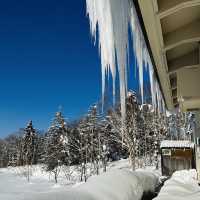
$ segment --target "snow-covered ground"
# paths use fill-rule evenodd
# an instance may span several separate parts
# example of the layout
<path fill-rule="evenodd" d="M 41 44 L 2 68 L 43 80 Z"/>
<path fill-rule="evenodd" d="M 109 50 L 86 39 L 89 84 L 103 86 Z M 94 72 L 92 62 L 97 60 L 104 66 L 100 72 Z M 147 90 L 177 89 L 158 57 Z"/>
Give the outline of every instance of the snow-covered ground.
<path fill-rule="evenodd" d="M 35 200 L 33 199 L 42 200 L 63 200 L 67 199 L 74 200 L 134 200 L 140 200 L 144 192 L 155 191 L 155 188 L 158 184 L 158 177 L 154 174 L 150 172 L 144 171 L 131 172 L 130 170 L 124 169 L 115 169 L 111 171 L 98 176 L 91 177 L 88 182 L 72 188 L 71 190 L 67 190 L 63 191 L 46 193 L 38 194 L 27 199 L 30 200 Z"/>
<path fill-rule="evenodd" d="M 32 170 L 32 175 L 29 184 L 23 174 L 25 174 L 26 170 L 25 168 L 14 168 L 0 169 L 0 200 L 26 200 L 30 199 L 35 200 L 46 199 L 51 200 L 60 200 L 64 199 L 77 200 L 81 198 L 81 200 L 87 199 L 88 200 L 92 199 L 107 200 L 118 200 L 129 199 L 130 197 L 135 200 L 139 199 L 144 191 L 149 190 L 153 190 L 158 181 L 158 172 L 150 168 L 147 170 L 139 170 L 136 172 L 131 172 L 129 168 L 129 164 L 128 160 L 120 160 L 109 164 L 107 174 L 104 173 L 100 176 L 94 176 L 90 178 L 86 184 L 79 182 L 79 177 L 78 170 L 74 167 L 72 176 L 70 182 L 66 177 L 63 171 L 60 175 L 58 180 L 58 184 L 55 184 L 53 177 L 53 175 L 51 176 L 43 170 L 41 166 L 34 166 Z"/>
<path fill-rule="evenodd" d="M 159 194 L 157 198 L 154 199 L 157 200 L 200 200 L 200 188 L 198 184 L 196 170 L 181 170 L 183 171 L 178 171 L 174 173 L 170 179 L 166 181 Z"/>
<path fill-rule="evenodd" d="M 25 196 L 33 195 L 37 193 L 40 193 L 47 192 L 55 190 L 59 190 L 59 187 L 56 187 L 55 183 L 53 181 L 49 181 L 47 175 L 42 176 L 40 175 L 31 177 L 31 179 L 30 183 L 28 183 L 25 177 L 22 177 L 15 173 L 13 170 L 9 169 L 1 169 L 0 172 L 0 200 L 20 200 L 24 199 L 25 200 Z M 61 185 L 60 188 L 62 188 Z"/>
<path fill-rule="evenodd" d="M 27 169 L 23 168 L 12 168 L 0 169 L 0 200 L 75 200 L 140 200 L 144 192 L 154 191 L 159 181 L 160 172 L 150 168 L 137 170 L 133 173 L 130 169 L 128 160 L 120 160 L 109 164 L 107 173 L 103 173 L 99 176 L 93 176 L 89 178 L 87 183 L 80 183 L 78 171 L 76 171 L 76 167 L 74 167 L 72 176 L 70 181 L 65 177 L 64 172 L 60 173 L 59 180 L 58 178 L 59 183 L 55 184 L 53 177 L 43 170 L 42 166 L 33 166 L 32 172 L 31 181 L 28 183 L 24 175 Z M 159 194 L 154 200 L 200 200 L 200 188 L 198 185 L 196 170 L 184 170 L 175 172 L 171 178 L 166 181 Z"/>

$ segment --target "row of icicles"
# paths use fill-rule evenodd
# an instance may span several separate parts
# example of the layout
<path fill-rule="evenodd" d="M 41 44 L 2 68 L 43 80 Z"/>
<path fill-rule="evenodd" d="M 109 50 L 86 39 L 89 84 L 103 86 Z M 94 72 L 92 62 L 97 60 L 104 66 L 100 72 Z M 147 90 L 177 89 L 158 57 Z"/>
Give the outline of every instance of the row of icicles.
<path fill-rule="evenodd" d="M 86 0 L 87 6 L 87 13 L 89 17 L 90 21 L 90 29 L 95 42 L 98 34 L 99 44 L 99 49 L 101 58 L 102 78 L 102 97 L 104 97 L 105 89 L 105 84 L 106 76 L 111 72 L 113 80 L 113 98 L 115 98 L 115 89 L 116 91 L 115 83 L 117 70 L 119 74 L 120 94 L 121 109 L 122 117 L 122 121 L 125 121 L 126 114 L 126 110 L 125 101 L 127 93 L 127 77 L 129 54 L 129 30 L 130 28 L 133 45 L 132 43 L 135 56 L 137 61 L 137 65 L 139 74 L 139 82 L 142 105 L 144 102 L 144 90 L 143 92 L 144 84 L 144 69 L 148 69 L 150 79 L 150 83 L 152 100 L 152 105 L 155 110 L 157 108 L 159 113 L 165 111 L 165 106 L 164 102 L 157 79 L 156 79 L 153 67 L 140 25 L 134 4 L 132 0 Z"/>

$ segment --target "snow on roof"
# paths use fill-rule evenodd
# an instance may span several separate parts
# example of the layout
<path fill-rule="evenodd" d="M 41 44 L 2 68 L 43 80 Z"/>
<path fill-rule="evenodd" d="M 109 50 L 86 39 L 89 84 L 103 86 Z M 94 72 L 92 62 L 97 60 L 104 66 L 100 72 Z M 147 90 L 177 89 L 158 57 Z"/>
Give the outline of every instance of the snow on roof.
<path fill-rule="evenodd" d="M 174 148 L 172 147 L 177 148 L 194 148 L 194 143 L 190 141 L 186 140 L 163 140 L 161 143 L 160 147 L 163 148 Z"/>

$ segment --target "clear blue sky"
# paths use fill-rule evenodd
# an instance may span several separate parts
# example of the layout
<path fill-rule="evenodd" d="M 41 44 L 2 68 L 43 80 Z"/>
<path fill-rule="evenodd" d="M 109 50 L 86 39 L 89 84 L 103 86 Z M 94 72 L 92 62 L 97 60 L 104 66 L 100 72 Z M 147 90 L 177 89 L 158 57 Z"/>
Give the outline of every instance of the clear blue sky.
<path fill-rule="evenodd" d="M 19 128 L 25 126 L 28 120 L 32 119 L 36 128 L 41 129 L 46 129 L 50 124 L 52 118 L 57 110 L 59 105 L 63 106 L 65 116 L 70 119 L 75 119 L 85 113 L 90 105 L 99 99 L 101 92 L 101 80 L 100 63 L 97 49 L 94 46 L 90 36 L 88 20 L 86 16 L 85 5 L 85 0 L 8 0 L 0 2 L 0 138 L 15 131 Z"/>

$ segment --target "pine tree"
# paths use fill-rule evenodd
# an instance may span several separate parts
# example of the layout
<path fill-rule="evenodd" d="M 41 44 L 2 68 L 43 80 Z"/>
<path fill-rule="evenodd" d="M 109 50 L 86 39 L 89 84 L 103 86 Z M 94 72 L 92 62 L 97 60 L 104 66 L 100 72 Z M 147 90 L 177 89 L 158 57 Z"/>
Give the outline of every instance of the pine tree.
<path fill-rule="evenodd" d="M 88 177 L 87 172 L 87 165 L 89 161 L 89 155 L 88 157 L 89 148 L 88 141 L 89 143 L 88 131 L 87 122 L 87 118 L 85 117 L 81 119 L 79 123 L 78 128 L 80 138 L 79 139 L 79 143 L 76 145 L 79 147 L 80 157 L 80 181 L 83 181 L 83 178 L 86 183 Z"/>
<path fill-rule="evenodd" d="M 35 164 L 36 154 L 37 137 L 37 135 L 36 131 L 33 127 L 32 121 L 30 121 L 27 126 L 24 130 L 23 143 L 23 152 L 24 164 L 29 165 Z"/>
<path fill-rule="evenodd" d="M 8 152 L 7 143 L 3 140 L 0 139 L 0 168 L 2 168 L 7 167 L 8 163 Z"/>
<path fill-rule="evenodd" d="M 95 105 L 91 107 L 88 113 L 88 119 L 87 123 L 88 131 L 88 137 L 90 145 L 88 149 L 89 149 L 89 154 L 90 162 L 93 166 L 93 168 L 96 174 L 98 175 L 99 173 L 100 153 L 101 144 L 100 137 L 100 133 L 98 130 L 98 125 L 99 127 L 98 120 L 98 115 L 97 106 Z"/>
<path fill-rule="evenodd" d="M 90 170 L 91 174 L 99 174 L 100 165 L 104 162 L 104 172 L 106 169 L 105 165 L 106 163 L 106 149 L 107 151 L 104 134 L 105 135 L 104 125 L 102 120 L 102 116 L 100 115 L 99 114 L 97 105 L 94 105 L 90 107 L 90 108 L 87 115 L 80 120 L 78 128 L 79 134 L 79 144 L 80 160 L 81 168 L 80 166 L 81 176 L 81 181 L 87 181 L 89 174 L 87 174 L 88 168 L 90 164 Z"/>
<path fill-rule="evenodd" d="M 61 165 L 70 165 L 71 161 L 70 162 L 69 148 L 69 144 L 67 132 L 67 129 L 64 117 L 63 117 L 61 112 L 57 112 L 51 126 L 48 131 L 47 136 L 46 153 L 44 163 L 45 161 L 46 166 L 46 170 L 54 173 L 55 182 L 57 183 L 58 182 L 59 168 Z"/>
<path fill-rule="evenodd" d="M 35 129 L 33 127 L 32 121 L 30 121 L 27 126 L 24 130 L 24 134 L 22 142 L 23 156 L 23 161 L 25 165 L 26 165 L 28 169 L 27 170 L 27 176 L 28 182 L 30 179 L 30 172 L 31 174 L 30 167 L 33 166 L 31 165 L 36 163 L 36 153 L 37 139 L 37 135 Z"/>
<path fill-rule="evenodd" d="M 36 152 L 37 157 L 36 160 L 38 164 L 44 163 L 45 155 L 45 135 L 41 134 L 38 134 L 37 147 L 37 154 Z"/>

